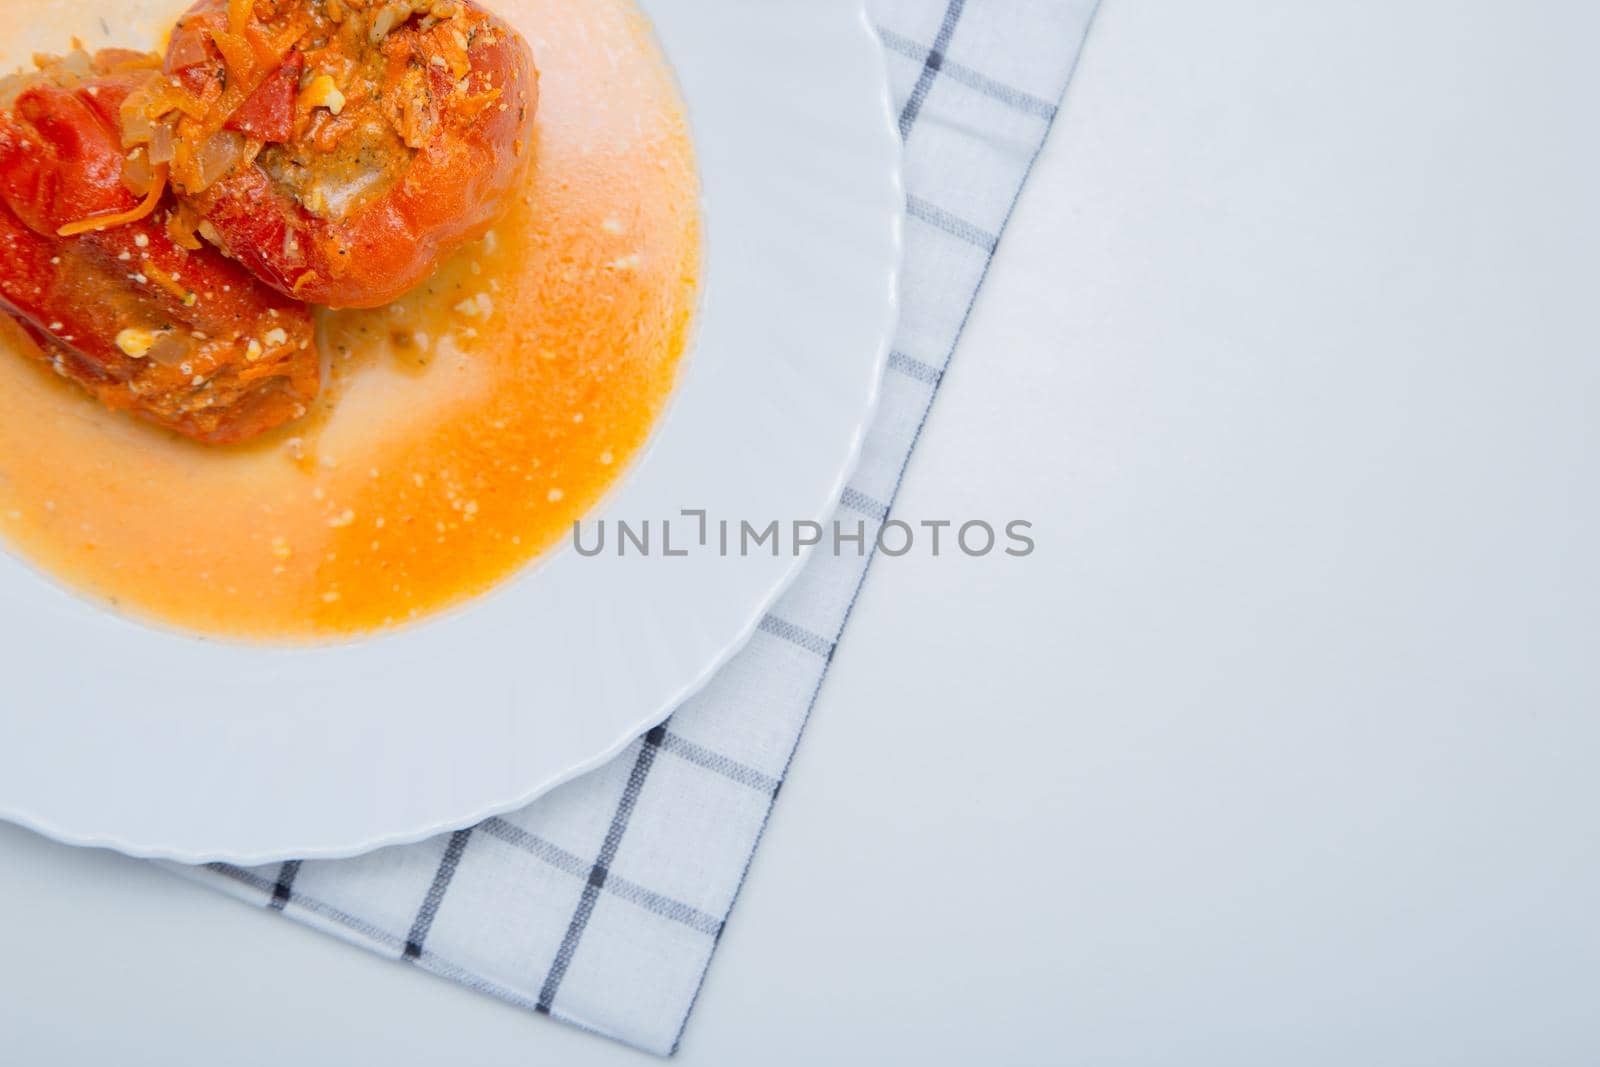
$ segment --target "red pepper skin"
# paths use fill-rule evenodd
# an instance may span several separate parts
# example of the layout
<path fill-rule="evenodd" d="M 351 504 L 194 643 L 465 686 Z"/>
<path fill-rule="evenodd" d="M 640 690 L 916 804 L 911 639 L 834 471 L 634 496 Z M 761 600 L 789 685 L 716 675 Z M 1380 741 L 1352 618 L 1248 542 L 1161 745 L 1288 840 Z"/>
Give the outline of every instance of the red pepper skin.
<path fill-rule="evenodd" d="M 0 310 L 19 322 L 38 345 L 34 354 L 114 409 L 129 410 L 185 436 L 216 445 L 242 441 L 303 415 L 320 386 L 320 368 L 309 309 L 270 290 L 212 248 L 184 249 L 167 232 L 163 207 L 141 221 L 69 238 L 58 237 L 59 227 L 94 215 L 131 210 L 141 199 L 122 185 L 123 155 L 116 118 L 122 101 L 148 74 L 105 72 L 113 64 L 102 61 L 86 80 L 46 69 L 0 115 Z"/>

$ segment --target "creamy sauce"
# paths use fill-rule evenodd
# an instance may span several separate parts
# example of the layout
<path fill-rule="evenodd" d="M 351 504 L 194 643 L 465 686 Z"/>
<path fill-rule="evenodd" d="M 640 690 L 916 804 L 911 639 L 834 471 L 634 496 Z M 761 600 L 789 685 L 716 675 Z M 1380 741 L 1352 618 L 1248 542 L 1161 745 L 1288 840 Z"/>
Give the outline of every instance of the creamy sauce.
<path fill-rule="evenodd" d="M 329 374 L 323 395 L 306 419 L 241 447 L 195 445 L 125 415 L 113 414 L 15 349 L 27 343 L 14 328 L 0 329 L 0 529 L 10 549 L 66 582 L 135 615 L 206 633 L 268 639 L 344 637 L 414 620 L 485 590 L 552 546 L 602 496 L 646 439 L 675 382 L 695 304 L 700 252 L 697 177 L 682 104 L 647 23 L 628 0 L 491 0 L 490 5 L 528 36 L 542 77 L 535 168 L 527 191 L 489 236 L 445 265 L 431 282 L 386 309 L 323 314 L 319 330 Z"/>

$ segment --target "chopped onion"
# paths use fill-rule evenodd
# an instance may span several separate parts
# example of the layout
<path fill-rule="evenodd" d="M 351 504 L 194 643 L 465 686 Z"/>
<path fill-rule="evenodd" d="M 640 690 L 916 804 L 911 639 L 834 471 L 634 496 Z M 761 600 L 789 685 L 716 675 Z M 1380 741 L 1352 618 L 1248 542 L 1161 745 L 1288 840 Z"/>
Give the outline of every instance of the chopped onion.
<path fill-rule="evenodd" d="M 151 163 L 157 165 L 169 163 L 173 160 L 175 153 L 175 137 L 172 127 L 166 124 L 158 124 L 153 127 L 153 133 L 148 153 Z"/>
<path fill-rule="evenodd" d="M 170 69 L 176 71 L 207 62 L 208 58 L 204 45 L 204 39 L 200 33 L 178 33 L 172 41 L 172 49 L 167 59 Z"/>
<path fill-rule="evenodd" d="M 189 190 L 193 194 L 203 191 L 229 172 L 244 159 L 246 152 L 246 139 L 234 131 L 220 131 L 206 140 L 198 155 L 198 186 Z"/>
<path fill-rule="evenodd" d="M 122 138 L 123 147 L 127 148 L 148 143 L 153 139 L 155 132 L 155 124 L 144 115 L 142 108 L 129 108 L 125 106 L 121 114 Z"/>
<path fill-rule="evenodd" d="M 125 148 L 148 143 L 154 135 L 154 124 L 148 114 L 148 108 L 152 103 L 149 83 L 129 93 L 122 104 L 119 115 L 122 132 L 122 143 Z"/>
<path fill-rule="evenodd" d="M 92 64 L 88 53 L 79 47 L 68 53 L 58 61 L 49 65 L 52 76 L 67 75 L 75 79 L 87 79 L 92 73 Z M 39 57 L 35 56 L 35 62 L 38 63 Z"/>
<path fill-rule="evenodd" d="M 205 114 L 204 104 L 159 76 L 153 76 L 142 85 L 129 94 L 122 105 L 119 116 L 124 147 L 152 142 L 163 119 L 175 111 L 194 117 Z"/>
<path fill-rule="evenodd" d="M 136 149 L 124 161 L 122 178 L 124 186 L 136 195 L 142 197 L 147 195 L 155 179 L 155 166 L 151 162 L 147 152 L 141 149 Z"/>
<path fill-rule="evenodd" d="M 170 330 L 163 330 L 156 334 L 156 339 L 147 353 L 147 358 L 156 363 L 165 366 L 175 366 L 187 361 L 196 346 L 193 340 L 184 334 Z"/>

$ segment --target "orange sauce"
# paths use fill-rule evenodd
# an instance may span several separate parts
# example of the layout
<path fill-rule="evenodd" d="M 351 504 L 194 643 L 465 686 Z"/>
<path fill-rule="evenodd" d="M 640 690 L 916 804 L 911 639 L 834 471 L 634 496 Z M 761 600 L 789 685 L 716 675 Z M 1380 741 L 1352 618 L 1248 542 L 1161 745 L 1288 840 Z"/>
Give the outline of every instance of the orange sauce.
<path fill-rule="evenodd" d="M 550 548 L 603 495 L 647 438 L 674 384 L 694 312 L 700 260 L 699 186 L 682 102 L 646 21 L 627 0 L 490 0 L 530 40 L 542 78 L 535 163 L 528 188 L 490 235 L 444 265 L 432 281 L 385 309 L 322 314 L 319 333 L 329 373 L 323 396 L 306 419 L 241 447 L 196 446 L 126 415 L 113 414 L 14 349 L 28 343 L 14 328 L 0 332 L 0 537 L 35 566 L 129 614 L 209 634 L 287 640 L 349 636 L 415 620 L 485 590 Z"/>

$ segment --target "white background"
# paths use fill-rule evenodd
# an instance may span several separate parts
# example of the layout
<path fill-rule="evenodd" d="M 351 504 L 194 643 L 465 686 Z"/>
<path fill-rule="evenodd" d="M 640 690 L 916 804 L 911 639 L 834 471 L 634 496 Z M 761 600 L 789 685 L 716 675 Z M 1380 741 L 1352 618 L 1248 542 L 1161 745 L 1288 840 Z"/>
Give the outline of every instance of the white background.
<path fill-rule="evenodd" d="M 1600 10 L 1578 3 L 1106 1 L 1051 141 L 1014 220 L 896 506 L 900 518 L 1031 518 L 1040 546 L 1031 559 L 885 558 L 869 580 L 687 1034 L 681 1063 L 949 1062 L 1104 1064 L 1594 1063 L 1600 1055 L 1600 834 L 1600 657 L 1596 290 Z M 132 861 L 59 847 L 0 827 L 0 1062 L 26 1064 L 648 1063 L 648 1058 L 370 956 Z"/>

